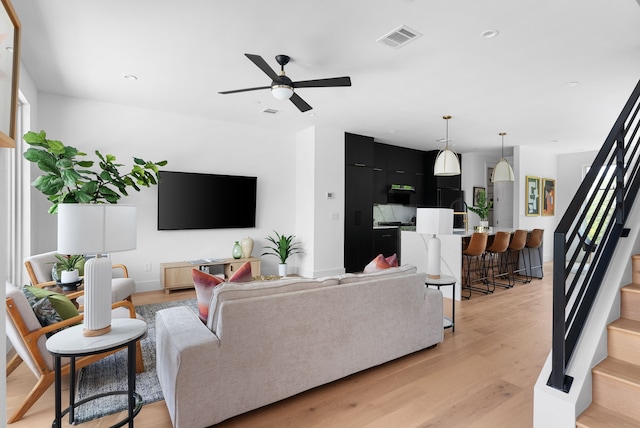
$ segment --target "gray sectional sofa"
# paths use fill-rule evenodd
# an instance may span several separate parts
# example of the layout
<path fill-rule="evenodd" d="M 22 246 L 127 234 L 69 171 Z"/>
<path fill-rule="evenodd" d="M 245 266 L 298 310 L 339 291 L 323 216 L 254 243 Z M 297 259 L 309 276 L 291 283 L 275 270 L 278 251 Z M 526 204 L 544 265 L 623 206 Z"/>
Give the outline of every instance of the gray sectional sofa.
<path fill-rule="evenodd" d="M 414 266 L 406 265 L 369 274 L 351 274 L 319 279 L 289 278 L 280 280 L 243 283 L 223 283 L 215 288 L 206 326 L 190 308 L 180 307 L 161 310 L 156 315 L 157 372 L 173 425 L 177 428 L 200 428 L 210 426 L 226 419 L 434 345 L 443 340 L 443 309 L 441 292 L 424 287 L 425 273 L 417 273 Z"/>

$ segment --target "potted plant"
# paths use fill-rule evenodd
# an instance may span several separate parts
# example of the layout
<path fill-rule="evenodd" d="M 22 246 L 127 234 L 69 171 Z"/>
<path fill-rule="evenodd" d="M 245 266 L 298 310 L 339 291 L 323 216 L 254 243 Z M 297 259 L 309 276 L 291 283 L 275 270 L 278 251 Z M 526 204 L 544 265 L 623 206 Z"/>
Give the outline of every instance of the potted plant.
<path fill-rule="evenodd" d="M 82 255 L 62 255 L 56 254 L 55 256 L 58 260 L 54 269 L 61 268 L 60 275 L 60 283 L 63 284 L 76 283 L 79 279 L 79 272 L 77 266 L 80 261 L 84 259 Z"/>
<path fill-rule="evenodd" d="M 287 277 L 287 268 L 286 261 L 291 255 L 303 252 L 297 243 L 293 243 L 294 235 L 289 236 L 281 235 L 278 232 L 274 231 L 276 237 L 268 236 L 266 239 L 274 245 L 263 247 L 268 250 L 261 255 L 273 255 L 279 258 L 279 276 L 283 277 Z"/>
<path fill-rule="evenodd" d="M 24 152 L 24 158 L 36 164 L 43 173 L 31 184 L 37 189 L 47 196 L 52 205 L 49 209 L 49 213 L 56 213 L 58 204 L 63 203 L 117 203 L 120 198 L 128 195 L 127 191 L 129 187 L 139 192 L 141 186 L 149 187 L 156 184 L 158 180 L 158 168 L 167 164 L 167 161 L 151 162 L 134 157 L 134 165 L 128 173 L 123 174 L 118 169 L 122 164 L 115 163 L 116 157 L 110 154 L 102 155 L 97 149 L 95 153 L 99 160 L 97 172 L 88 168 L 94 167 L 94 161 L 82 160 L 77 158 L 86 154 L 70 146 L 66 146 L 60 141 L 47 139 L 45 131 L 35 132 L 29 131 L 24 136 L 24 141 L 32 146 Z"/>
<path fill-rule="evenodd" d="M 484 228 L 488 228 L 488 219 L 489 211 L 493 205 L 493 201 L 487 201 L 486 196 L 486 191 L 480 190 L 477 196 L 477 205 L 468 207 L 468 210 L 478 215 L 480 219 L 480 227 Z"/>

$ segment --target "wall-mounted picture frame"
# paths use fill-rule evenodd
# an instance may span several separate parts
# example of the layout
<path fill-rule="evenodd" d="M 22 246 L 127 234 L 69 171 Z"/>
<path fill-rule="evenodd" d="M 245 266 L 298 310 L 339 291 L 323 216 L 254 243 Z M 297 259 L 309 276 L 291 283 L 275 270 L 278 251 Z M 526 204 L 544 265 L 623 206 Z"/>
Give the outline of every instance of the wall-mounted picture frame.
<path fill-rule="evenodd" d="M 543 178 L 542 181 L 542 216 L 555 216 L 555 205 L 556 199 L 555 185 L 556 187 L 555 179 Z"/>
<path fill-rule="evenodd" d="M 0 76 L 3 76 L 0 80 L 0 147 L 15 148 L 16 132 L 16 118 L 18 102 L 18 86 L 20 62 L 20 22 L 10 0 L 1 0 L 2 6 L 0 10 Z"/>
<path fill-rule="evenodd" d="M 473 206 L 478 206 L 478 199 L 480 192 L 485 192 L 485 196 L 486 194 L 486 189 L 483 187 L 473 187 Z"/>
<path fill-rule="evenodd" d="M 525 192 L 526 198 L 525 205 L 525 212 L 527 216 L 539 216 L 541 211 L 540 206 L 540 178 L 535 176 L 526 176 L 525 187 Z"/>

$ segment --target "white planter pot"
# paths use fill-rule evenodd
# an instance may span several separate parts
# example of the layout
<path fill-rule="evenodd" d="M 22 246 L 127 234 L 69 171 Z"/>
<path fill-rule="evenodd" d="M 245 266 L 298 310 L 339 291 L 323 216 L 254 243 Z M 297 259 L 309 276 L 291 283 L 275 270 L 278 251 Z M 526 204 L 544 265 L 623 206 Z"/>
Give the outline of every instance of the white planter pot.
<path fill-rule="evenodd" d="M 287 275 L 287 264 L 281 264 L 283 263 L 279 264 L 278 265 L 278 272 L 279 276 L 284 277 L 288 276 Z"/>
<path fill-rule="evenodd" d="M 480 220 L 479 225 L 484 228 L 488 228 L 489 226 L 489 224 L 488 220 L 483 220 L 485 221 L 481 221 Z"/>
<path fill-rule="evenodd" d="M 61 274 L 60 282 L 63 283 L 73 283 L 78 281 L 79 279 L 79 273 L 77 269 L 72 270 L 74 271 L 68 271 L 62 270 L 60 276 Z"/>

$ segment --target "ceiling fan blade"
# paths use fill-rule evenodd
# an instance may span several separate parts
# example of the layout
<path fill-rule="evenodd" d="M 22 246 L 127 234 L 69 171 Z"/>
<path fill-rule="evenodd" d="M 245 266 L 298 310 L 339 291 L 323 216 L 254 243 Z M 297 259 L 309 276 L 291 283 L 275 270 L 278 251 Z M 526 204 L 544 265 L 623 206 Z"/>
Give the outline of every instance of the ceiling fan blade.
<path fill-rule="evenodd" d="M 295 93 L 290 97 L 291 102 L 302 112 L 305 112 L 312 109 L 312 107 L 307 103 L 299 96 Z"/>
<path fill-rule="evenodd" d="M 278 74 L 271 68 L 261 56 L 252 54 L 246 54 L 245 52 L 245 56 L 249 59 L 274 81 L 280 81 Z"/>
<path fill-rule="evenodd" d="M 351 86 L 351 81 L 350 77 L 346 76 L 345 77 L 341 77 L 321 79 L 301 81 L 297 82 L 293 82 L 294 88 L 299 88 L 322 87 L 340 87 Z"/>
<path fill-rule="evenodd" d="M 258 90 L 265 89 L 269 89 L 272 87 L 270 86 L 263 86 L 261 87 L 257 87 L 249 88 L 234 90 L 218 92 L 220 94 L 229 94 L 243 92 Z"/>

